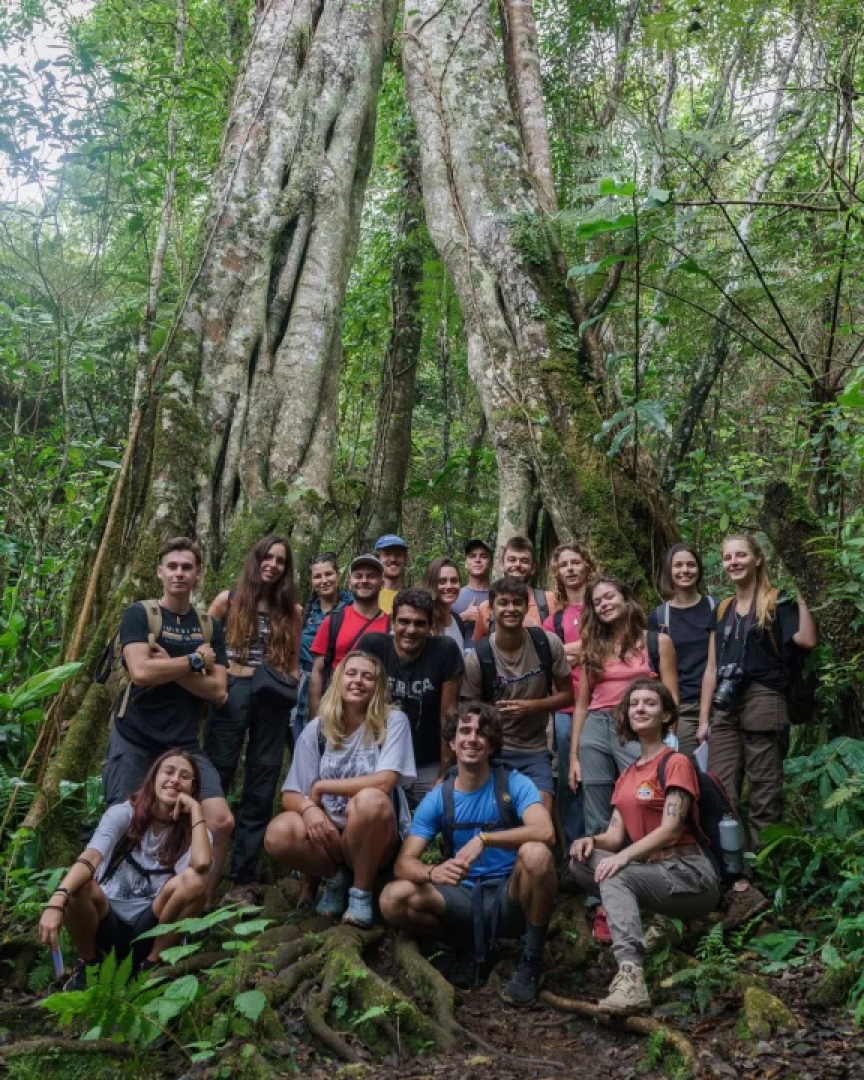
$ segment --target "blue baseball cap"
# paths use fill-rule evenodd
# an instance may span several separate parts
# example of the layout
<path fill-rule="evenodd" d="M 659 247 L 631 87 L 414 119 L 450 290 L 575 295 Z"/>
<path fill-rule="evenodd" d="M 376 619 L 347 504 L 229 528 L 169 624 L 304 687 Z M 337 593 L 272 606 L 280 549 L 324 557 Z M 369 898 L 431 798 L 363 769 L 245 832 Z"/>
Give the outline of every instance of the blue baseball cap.
<path fill-rule="evenodd" d="M 395 534 L 383 534 L 377 541 L 375 545 L 375 550 L 379 551 L 387 548 L 396 547 L 408 550 L 408 546 L 405 540 Z"/>

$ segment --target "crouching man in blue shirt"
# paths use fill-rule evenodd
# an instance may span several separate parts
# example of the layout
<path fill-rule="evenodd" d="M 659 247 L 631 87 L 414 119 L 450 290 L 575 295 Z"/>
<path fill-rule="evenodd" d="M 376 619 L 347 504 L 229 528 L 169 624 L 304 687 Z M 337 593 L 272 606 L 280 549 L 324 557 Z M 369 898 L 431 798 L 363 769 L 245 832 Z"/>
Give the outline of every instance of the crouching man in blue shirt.
<path fill-rule="evenodd" d="M 554 843 L 554 826 L 533 782 L 521 773 L 491 759 L 502 744 L 502 723 L 494 706 L 472 700 L 450 714 L 442 726 L 442 736 L 453 751 L 458 765 L 420 803 L 395 865 L 395 881 L 386 886 L 380 897 L 381 914 L 391 925 L 413 933 L 459 939 L 473 935 L 475 958 L 481 966 L 496 937 L 523 937 L 524 949 L 514 974 L 503 992 L 504 1000 L 521 1006 L 534 1001 L 542 983 L 544 942 L 557 894 L 557 880 L 551 847 Z M 432 866 L 420 860 L 429 843 L 440 833 L 445 862 Z"/>

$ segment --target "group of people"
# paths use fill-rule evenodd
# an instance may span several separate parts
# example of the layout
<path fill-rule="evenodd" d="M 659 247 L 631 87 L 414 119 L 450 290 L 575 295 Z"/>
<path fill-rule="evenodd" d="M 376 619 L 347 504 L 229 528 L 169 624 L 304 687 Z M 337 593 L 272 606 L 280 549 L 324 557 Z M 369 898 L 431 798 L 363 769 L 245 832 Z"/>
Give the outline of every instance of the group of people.
<path fill-rule="evenodd" d="M 226 903 L 255 903 L 261 850 L 301 876 L 299 905 L 365 928 L 379 915 L 395 927 L 469 947 L 481 969 L 499 937 L 521 937 L 523 951 L 502 996 L 516 1005 L 534 1001 L 542 982 L 545 937 L 560 886 L 589 894 L 595 939 L 611 944 L 619 971 L 601 1008 L 627 1014 L 650 1006 L 641 964 L 662 924 L 643 925 L 643 914 L 693 920 L 724 904 L 726 925 L 736 925 L 768 906 L 744 865 L 726 881 L 699 821 L 701 753 L 738 810 L 747 778 L 751 847 L 782 812 L 782 765 L 788 742 L 787 694 L 792 651 L 816 646 L 816 629 L 806 603 L 771 588 L 763 549 L 749 533 L 724 540 L 721 561 L 733 594 L 720 602 L 704 593 L 701 555 L 689 545 L 677 544 L 665 555 L 659 587 L 664 603 L 646 615 L 630 585 L 602 572 L 584 545 L 564 543 L 552 555 L 553 590 L 536 589 L 534 548 L 525 537 L 511 537 L 501 550 L 501 576 L 492 581 L 493 544 L 474 536 L 464 546 L 464 568 L 448 557 L 432 560 L 419 587 L 404 587 L 409 553 L 404 539 L 390 533 L 350 563 L 345 589 L 335 553 L 321 553 L 309 563 L 310 599 L 298 604 L 291 547 L 283 536 L 266 536 L 249 553 L 234 589 L 218 594 L 206 613 L 191 602 L 201 568 L 201 550 L 186 536 L 167 541 L 158 552 L 162 598 L 131 605 L 122 616 L 118 640 L 128 685 L 118 697 L 102 771 L 107 811 L 87 848 L 60 884 L 41 917 L 40 937 L 55 949 L 64 924 L 80 957 L 68 985 L 81 986 L 86 968 L 112 947 L 132 952 L 141 968 L 158 963 L 171 935 L 136 940 L 143 931 L 201 911 L 211 904 L 234 836 Z M 278 815 L 271 815 L 287 743 L 292 752 Z M 226 799 L 242 759 L 244 769 L 233 814 Z M 441 859 L 425 858 L 437 840 Z"/>

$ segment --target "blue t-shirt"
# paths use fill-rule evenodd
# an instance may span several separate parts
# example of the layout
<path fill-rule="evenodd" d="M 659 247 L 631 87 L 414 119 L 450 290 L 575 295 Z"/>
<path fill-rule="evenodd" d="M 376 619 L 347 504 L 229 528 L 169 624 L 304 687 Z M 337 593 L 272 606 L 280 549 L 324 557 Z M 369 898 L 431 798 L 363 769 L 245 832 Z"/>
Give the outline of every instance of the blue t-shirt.
<path fill-rule="evenodd" d="M 475 822 L 494 821 L 499 817 L 494 792 L 494 780 L 491 774 L 486 784 L 476 792 L 466 793 L 454 789 L 454 849 L 457 854 L 481 829 L 459 829 L 459 822 Z M 420 837 L 430 842 L 443 830 L 444 816 L 442 789 L 440 784 L 426 795 L 415 812 L 409 835 Z M 487 847 L 482 854 L 471 866 L 466 884 L 482 878 L 506 877 L 511 873 L 517 856 L 516 850 Z M 530 778 L 513 769 L 509 778 L 509 789 L 514 808 L 521 819 L 527 807 L 542 802 L 538 789 Z"/>

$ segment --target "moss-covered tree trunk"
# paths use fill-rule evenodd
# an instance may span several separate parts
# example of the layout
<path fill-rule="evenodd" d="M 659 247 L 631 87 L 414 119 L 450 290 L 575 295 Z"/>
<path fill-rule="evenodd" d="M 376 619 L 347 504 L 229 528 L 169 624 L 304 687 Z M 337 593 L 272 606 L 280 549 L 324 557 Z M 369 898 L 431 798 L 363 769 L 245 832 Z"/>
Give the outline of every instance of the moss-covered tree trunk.
<path fill-rule="evenodd" d="M 411 436 L 417 366 L 422 338 L 421 296 L 425 231 L 419 169 L 419 153 L 416 134 L 409 117 L 405 117 L 400 150 L 402 188 L 391 289 L 392 323 L 383 365 L 375 441 L 367 470 L 367 484 L 355 534 L 356 550 L 370 550 L 376 538 L 386 532 L 399 532 L 401 525 L 403 497 L 411 454 Z"/>
<path fill-rule="evenodd" d="M 361 209 L 372 156 L 379 84 L 396 12 L 394 0 L 330 0 L 322 5 L 306 0 L 272 0 L 259 12 L 233 98 L 207 213 L 198 239 L 196 270 L 156 366 L 122 503 L 109 535 L 94 536 L 108 551 L 86 613 L 88 628 L 82 637 L 84 670 L 54 711 L 39 748 L 48 800 L 61 779 L 80 780 L 96 771 L 107 731 L 104 690 L 89 687 L 93 666 L 126 603 L 154 594 L 156 550 L 165 536 L 190 532 L 201 541 L 210 564 L 231 572 L 252 541 L 273 528 L 290 534 L 301 549 L 314 539 L 330 482 L 340 359 L 343 297 L 358 238 Z M 83 563 L 74 588 L 66 623 L 73 625 L 88 587 L 89 565 Z M 53 760 L 48 753 L 71 722 L 71 727 Z"/>
<path fill-rule="evenodd" d="M 653 511 L 621 478 L 615 477 L 593 440 L 601 424 L 581 362 L 580 347 L 560 269 L 529 174 L 524 148 L 508 97 L 500 44 L 493 31 L 489 7 L 458 0 L 442 7 L 432 0 L 412 0 L 405 12 L 405 71 L 409 100 L 420 140 L 423 191 L 429 232 L 456 285 L 462 309 L 469 369 L 479 392 L 496 455 L 499 478 L 499 541 L 529 529 L 538 490 L 559 537 L 577 537 L 589 543 L 605 566 L 636 582 L 643 580 L 660 542 Z"/>

